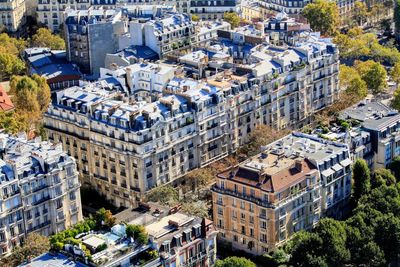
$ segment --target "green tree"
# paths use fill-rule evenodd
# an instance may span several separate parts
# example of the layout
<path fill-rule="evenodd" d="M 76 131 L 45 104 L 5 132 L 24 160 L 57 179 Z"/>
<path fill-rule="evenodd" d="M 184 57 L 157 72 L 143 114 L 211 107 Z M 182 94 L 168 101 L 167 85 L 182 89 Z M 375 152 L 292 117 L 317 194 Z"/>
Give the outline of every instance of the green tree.
<path fill-rule="evenodd" d="M 223 17 L 226 22 L 230 23 L 232 28 L 235 28 L 239 26 L 240 22 L 240 18 L 238 14 L 234 12 L 225 12 Z"/>
<path fill-rule="evenodd" d="M 375 237 L 375 241 L 384 252 L 387 261 L 389 262 L 396 259 L 400 253 L 400 219 L 396 217 L 392 214 L 387 214 L 380 218 L 379 219 L 376 226 Z"/>
<path fill-rule="evenodd" d="M 326 261 L 329 266 L 341 265 L 350 260 L 350 251 L 347 249 L 346 244 L 347 235 L 344 223 L 330 218 L 324 218 L 319 221 L 313 232 L 317 234 L 321 238 L 323 242 L 323 252 L 325 256 Z"/>
<path fill-rule="evenodd" d="M 135 240 L 134 241 L 142 245 L 147 244 L 148 242 L 148 235 L 143 225 L 127 225 L 126 229 L 126 233 L 127 237 L 131 237 Z"/>
<path fill-rule="evenodd" d="M 47 47 L 54 50 L 64 50 L 65 48 L 65 43 L 63 39 L 60 36 L 52 34 L 48 29 L 44 28 L 40 28 L 32 38 L 32 43 L 31 41 L 32 46 L 37 47 Z"/>
<path fill-rule="evenodd" d="M 116 218 L 114 217 L 113 216 L 110 210 L 107 210 L 103 208 L 102 208 L 98 210 L 95 215 L 95 218 L 97 225 L 98 228 L 102 228 L 105 226 L 109 228 L 110 228 L 115 225 Z"/>
<path fill-rule="evenodd" d="M 12 54 L 6 53 L 0 53 L 0 80 L 5 80 L 3 79 L 9 78 L 13 75 L 18 75 L 22 73 L 25 69 L 25 65 L 23 61 L 21 60 L 16 56 Z"/>
<path fill-rule="evenodd" d="M 306 5 L 301 14 L 307 19 L 310 24 L 311 28 L 315 31 L 319 31 L 323 35 L 334 35 L 337 31 L 340 19 L 339 12 L 338 8 L 335 2 L 323 0 L 318 0 Z"/>
<path fill-rule="evenodd" d="M 217 260 L 216 264 L 215 262 L 215 267 L 256 267 L 256 265 L 251 261 L 245 258 L 241 257 L 229 257 L 222 260 Z"/>
<path fill-rule="evenodd" d="M 289 261 L 290 265 L 301 267 L 316 266 L 328 267 L 326 260 L 322 255 L 323 247 L 323 240 L 316 233 L 304 232 L 296 233 L 292 240 L 289 241 L 287 248 L 291 256 Z"/>
<path fill-rule="evenodd" d="M 390 72 L 390 76 L 391 78 L 396 84 L 397 86 L 400 82 L 400 62 L 396 62 Z"/>
<path fill-rule="evenodd" d="M 400 156 L 396 156 L 389 165 L 389 169 L 390 169 L 397 180 L 400 181 Z M 400 98 L 400 96 L 396 96 L 399 98 Z M 400 94 L 400 92 L 396 93 L 399 94 Z M 399 89 L 396 90 L 396 91 L 397 92 Z"/>
<path fill-rule="evenodd" d="M 362 159 L 357 159 L 354 164 L 353 167 L 353 192 L 352 196 L 353 200 L 355 203 L 364 195 L 368 193 L 371 187 L 370 182 L 370 171 L 366 162 Z"/>
<path fill-rule="evenodd" d="M 381 168 L 376 170 L 375 171 L 371 179 L 371 182 L 372 188 L 376 188 L 381 186 L 384 185 L 390 186 L 391 185 L 395 185 L 396 183 L 396 179 L 394 175 L 392 174 L 390 170 Z"/>

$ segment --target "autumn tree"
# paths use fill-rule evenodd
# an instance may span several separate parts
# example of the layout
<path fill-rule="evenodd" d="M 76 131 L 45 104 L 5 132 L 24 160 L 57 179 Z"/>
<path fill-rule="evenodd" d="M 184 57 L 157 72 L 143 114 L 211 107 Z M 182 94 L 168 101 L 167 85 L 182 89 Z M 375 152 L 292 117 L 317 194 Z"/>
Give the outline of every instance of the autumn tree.
<path fill-rule="evenodd" d="M 240 22 L 240 18 L 238 14 L 234 12 L 225 12 L 223 17 L 226 22 L 230 23 L 232 28 L 235 28 L 239 26 Z"/>
<path fill-rule="evenodd" d="M 262 124 L 258 124 L 252 131 L 249 135 L 247 144 L 242 147 L 239 152 L 247 155 L 252 156 L 260 152 L 261 146 L 264 146 L 286 135 L 290 132 L 288 129 L 284 130 L 276 130 L 269 126 Z"/>
<path fill-rule="evenodd" d="M 41 114 L 46 111 L 49 105 L 51 96 L 50 89 L 46 81 L 46 79 L 37 75 L 30 76 L 32 77 L 24 76 L 14 76 L 11 80 L 10 84 L 11 92 L 14 95 L 13 102 L 17 110 L 18 111 L 25 112 L 30 114 L 36 118 L 40 118 Z"/>
<path fill-rule="evenodd" d="M 162 204 L 172 205 L 176 203 L 179 199 L 179 194 L 177 190 L 173 187 L 170 185 L 163 185 L 153 189 L 149 192 L 148 192 L 146 197 L 146 201 L 153 202 L 158 202 Z"/>
<path fill-rule="evenodd" d="M 366 83 L 361 77 L 357 70 L 351 67 L 345 65 L 341 65 L 340 67 L 340 71 L 339 78 L 341 87 L 345 90 L 346 93 L 350 95 L 354 99 L 354 103 L 366 97 L 368 93 L 368 91 Z"/>
<path fill-rule="evenodd" d="M 136 243 L 143 245 L 148 243 L 148 235 L 146 231 L 144 226 L 140 225 L 136 225 L 128 224 L 126 227 L 126 233 L 127 237 L 132 237 Z"/>
<path fill-rule="evenodd" d="M 107 210 L 103 208 L 100 208 L 96 213 L 94 217 L 96 221 L 97 225 L 98 228 L 102 228 L 105 226 L 109 228 L 110 228 L 115 225 L 116 219 L 112 214 L 110 210 Z"/>
<path fill-rule="evenodd" d="M 397 110 L 400 111 L 400 87 L 399 87 L 394 91 L 392 100 L 391 101 L 391 107 L 392 107 Z"/>
<path fill-rule="evenodd" d="M 185 175 L 185 179 L 192 187 L 192 189 L 196 189 L 202 186 L 204 186 L 208 184 L 214 179 L 215 174 L 210 168 L 204 167 L 206 168 L 199 168 L 194 170 L 190 172 Z"/>
<path fill-rule="evenodd" d="M 31 45 L 35 47 L 47 47 L 54 50 L 64 50 L 65 48 L 65 43 L 63 39 L 60 36 L 52 34 L 49 29 L 43 28 L 39 28 L 35 35 L 33 35 Z"/>
<path fill-rule="evenodd" d="M 313 2 L 306 5 L 302 11 L 302 15 L 307 19 L 310 24 L 311 28 L 315 31 L 319 31 L 323 35 L 333 35 L 337 30 L 339 23 L 340 19 L 339 12 L 338 8 L 335 2 L 323 0 L 317 0 Z"/>
<path fill-rule="evenodd" d="M 24 39 L 20 38 L 18 39 L 10 37 L 9 35 L 5 33 L 1 33 L 0 36 L 0 53 L 4 53 L 11 54 L 16 56 L 22 53 L 25 48 L 26 48 L 27 44 L 27 43 Z"/>
<path fill-rule="evenodd" d="M 7 53 L 0 53 L 0 81 L 6 79 L 10 78 L 13 75 L 18 75 L 22 73 L 25 69 L 25 65 L 23 61 L 19 59 L 16 55 Z"/>
<path fill-rule="evenodd" d="M 378 94 L 382 92 L 386 89 L 387 85 L 387 73 L 385 69 L 380 63 L 372 61 L 373 60 L 369 60 L 364 62 L 358 61 L 356 62 L 355 67 L 361 76 L 361 78 L 365 81 L 367 85 L 369 90 L 374 94 Z"/>
<path fill-rule="evenodd" d="M 25 260 L 34 258 L 50 250 L 50 243 L 48 238 L 44 236 L 40 235 L 36 233 L 29 233 L 23 243 L 21 247 L 17 247 L 13 250 L 11 255 L 0 260 L 0 266 L 17 266 L 25 261 Z"/>
<path fill-rule="evenodd" d="M 353 15 L 353 19 L 356 21 L 359 26 L 362 26 L 366 21 L 368 17 L 368 9 L 365 3 L 363 2 L 356 2 L 352 11 Z"/>

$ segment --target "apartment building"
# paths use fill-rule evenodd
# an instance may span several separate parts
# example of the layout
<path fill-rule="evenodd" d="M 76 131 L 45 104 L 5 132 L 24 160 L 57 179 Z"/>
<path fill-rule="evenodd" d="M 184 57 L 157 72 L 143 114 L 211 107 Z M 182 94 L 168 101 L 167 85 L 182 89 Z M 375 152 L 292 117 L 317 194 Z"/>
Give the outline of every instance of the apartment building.
<path fill-rule="evenodd" d="M 366 103 L 362 102 L 345 110 L 340 116 L 340 118 L 347 119 L 352 119 L 361 122 L 361 130 L 369 133 L 370 144 L 373 155 L 373 160 L 369 156 L 367 161 L 371 167 L 372 164 L 374 168 L 385 168 L 392 162 L 393 158 L 400 155 L 400 135 L 399 131 L 400 123 L 400 114 L 395 110 L 387 106 L 380 102 L 372 102 Z M 363 147 L 361 146 L 357 149 L 364 151 Z"/>
<path fill-rule="evenodd" d="M 169 53 L 175 50 L 187 48 L 192 44 L 196 42 L 195 30 L 195 26 L 191 20 L 190 16 L 186 14 L 180 14 L 176 13 L 164 18 L 148 21 L 144 23 L 140 21 L 134 21 L 130 22 L 129 27 L 132 45 L 147 46 L 158 54 L 160 58 Z"/>
<path fill-rule="evenodd" d="M 26 23 L 26 0 L 0 0 L 0 25 L 4 26 L 6 31 L 12 33 L 16 33 L 21 30 Z"/>
<path fill-rule="evenodd" d="M 190 13 L 199 16 L 201 19 L 206 20 L 222 19 L 225 12 L 230 12 L 239 13 L 240 5 L 240 0 L 231 0 L 217 1 L 195 0 L 190 0 Z"/>
<path fill-rule="evenodd" d="M 130 96 L 138 100 L 144 100 L 148 99 L 150 103 L 152 98 L 151 98 L 161 93 L 167 84 L 175 75 L 177 70 L 174 66 L 160 63 L 145 63 L 143 62 L 130 65 L 126 67 L 119 68 L 117 67 L 109 69 L 103 68 L 100 69 L 100 78 L 105 79 L 112 77 L 118 80 L 121 85 L 127 90 Z"/>
<path fill-rule="evenodd" d="M 28 141 L 23 137 L 10 137 L 4 134 L 0 136 L 1 152 L 0 194 L 2 199 L 0 221 L 0 255 L 5 255 L 12 252 L 12 249 L 22 243 L 27 234 L 36 232 L 47 236 L 66 229 L 82 219 L 80 192 L 80 185 L 76 168 L 75 160 L 63 151 L 61 145 L 55 145 L 47 142 L 33 141 Z"/>
<path fill-rule="evenodd" d="M 91 5 L 91 0 L 60 0 L 56 1 L 52 0 L 38 0 L 37 11 L 36 10 L 37 16 L 37 21 L 43 24 L 52 31 L 57 32 L 59 31 L 65 20 L 65 12 L 70 8 L 76 10 L 84 10 L 88 9 Z"/>
<path fill-rule="evenodd" d="M 251 73 L 254 78 L 258 81 L 259 93 L 261 100 L 259 106 L 257 106 L 259 117 L 262 117 L 262 122 L 278 129 L 282 129 L 290 126 L 294 128 L 299 127 L 310 122 L 314 113 L 323 108 L 332 104 L 339 96 L 339 86 L 338 81 L 339 65 L 338 48 L 333 44 L 328 42 L 324 39 L 314 37 L 310 37 L 307 42 L 299 43 L 296 46 L 285 48 L 264 44 L 259 45 L 251 49 L 248 53 L 240 56 L 245 58 L 246 65 L 238 65 L 236 68 L 244 72 Z"/>
<path fill-rule="evenodd" d="M 189 13 L 190 9 L 190 1 L 188 0 L 120 0 L 122 1 L 118 1 L 117 5 L 120 6 L 142 6 L 157 5 L 161 5 L 170 6 L 174 7 L 176 12 L 179 13 Z"/>
<path fill-rule="evenodd" d="M 77 64 L 82 72 L 93 75 L 93 77 L 98 77 L 100 68 L 104 67 L 106 54 L 117 52 L 120 48 L 121 36 L 127 32 L 127 26 L 123 20 L 121 20 L 122 14 L 122 10 L 110 9 L 110 10 L 99 8 L 100 9 L 77 10 L 70 9 L 65 12 L 65 32 L 67 59 L 71 62 Z"/>
<path fill-rule="evenodd" d="M 254 45 L 255 36 L 250 36 L 241 44 L 242 29 L 236 34 L 228 34 L 237 37 L 207 44 L 198 49 L 211 55 L 228 59 L 225 64 L 214 58 L 212 63 L 214 67 L 222 66 L 213 76 L 208 69 L 204 80 L 194 80 L 186 76 L 186 71 L 196 71 L 196 60 L 190 57 L 200 53 L 190 53 L 180 58 L 187 63 L 182 66 L 141 62 L 124 67 L 113 66 L 108 69 L 101 69 L 102 81 L 80 88 L 71 88 L 59 93 L 45 116 L 45 124 L 51 139 L 62 143 L 66 151 L 77 157 L 77 164 L 85 183 L 94 187 L 118 206 L 134 206 L 150 188 L 166 183 L 176 183 L 189 171 L 206 165 L 235 151 L 246 142 L 250 132 L 259 124 L 266 124 L 276 129 L 297 128 L 309 123 L 316 112 L 331 104 L 339 96 L 338 77 L 338 49 L 328 39 L 320 38 L 317 33 L 310 34 L 306 40 L 297 42 L 295 46 L 275 46 L 266 44 Z M 238 53 L 237 47 L 246 48 L 242 54 Z M 233 64 L 240 57 L 243 64 Z"/>
<path fill-rule="evenodd" d="M 212 187 L 213 209 L 213 217 L 217 228 L 221 233 L 221 238 L 232 243 L 233 249 L 239 249 L 254 254 L 261 255 L 273 250 L 282 245 L 297 231 L 311 229 L 319 220 L 323 216 L 340 216 L 350 196 L 351 190 L 351 162 L 347 145 L 328 141 L 299 133 L 293 133 L 267 146 L 262 153 L 226 170 L 217 176 L 217 183 Z"/>

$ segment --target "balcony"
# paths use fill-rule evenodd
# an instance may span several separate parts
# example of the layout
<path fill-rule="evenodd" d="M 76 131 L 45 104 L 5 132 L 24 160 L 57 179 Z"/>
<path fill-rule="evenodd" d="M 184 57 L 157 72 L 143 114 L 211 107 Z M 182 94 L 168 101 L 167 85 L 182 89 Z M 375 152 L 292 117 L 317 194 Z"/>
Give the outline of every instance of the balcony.
<path fill-rule="evenodd" d="M 51 221 L 49 220 L 47 221 L 35 226 L 36 227 L 33 227 L 27 230 L 28 233 L 34 231 L 45 227 L 51 224 Z"/>
<path fill-rule="evenodd" d="M 272 208 L 275 206 L 267 201 L 263 200 L 262 200 L 258 198 L 242 194 L 242 193 L 231 191 L 227 189 L 221 189 L 214 185 L 212 188 L 212 191 L 223 194 L 228 195 L 242 199 L 248 201 L 252 202 L 260 206 L 262 206 L 268 208 Z"/>

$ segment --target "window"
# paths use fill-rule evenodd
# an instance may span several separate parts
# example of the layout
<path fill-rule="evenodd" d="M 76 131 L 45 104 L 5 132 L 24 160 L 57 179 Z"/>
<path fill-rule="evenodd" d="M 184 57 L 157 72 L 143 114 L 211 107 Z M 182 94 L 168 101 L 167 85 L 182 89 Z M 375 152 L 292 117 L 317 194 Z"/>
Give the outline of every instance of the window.
<path fill-rule="evenodd" d="M 245 209 L 245 202 L 243 201 L 240 202 L 240 207 L 241 209 Z"/>
<path fill-rule="evenodd" d="M 222 207 L 218 207 L 218 213 L 219 215 L 223 215 L 223 208 Z"/>
<path fill-rule="evenodd" d="M 266 221 L 260 221 L 260 225 L 261 229 L 266 229 L 267 228 L 267 224 Z"/>
<path fill-rule="evenodd" d="M 267 242 L 267 237 L 265 233 L 261 233 L 260 237 L 260 241 L 263 242 Z"/>

